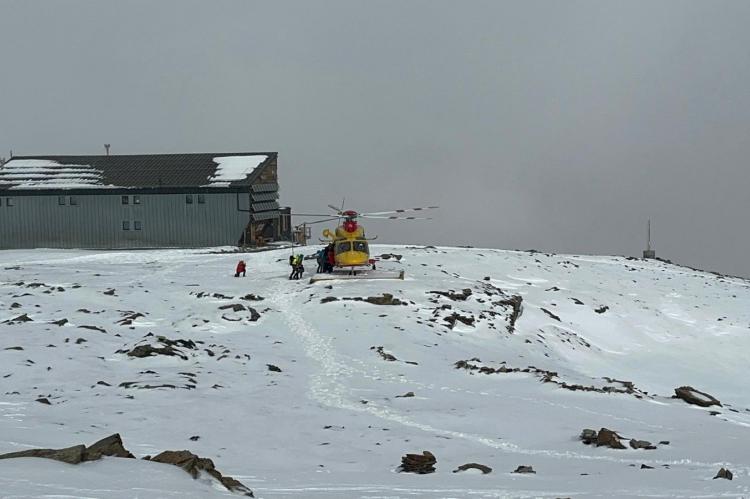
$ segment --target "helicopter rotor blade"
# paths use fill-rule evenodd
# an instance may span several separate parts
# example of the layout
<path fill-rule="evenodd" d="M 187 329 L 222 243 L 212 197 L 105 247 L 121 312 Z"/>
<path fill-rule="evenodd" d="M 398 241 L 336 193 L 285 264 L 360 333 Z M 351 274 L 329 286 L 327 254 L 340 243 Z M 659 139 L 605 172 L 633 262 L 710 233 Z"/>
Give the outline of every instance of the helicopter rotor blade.
<path fill-rule="evenodd" d="M 431 209 L 435 209 L 440 208 L 437 206 L 430 206 L 426 207 L 421 207 L 401 209 L 394 210 L 390 211 L 377 212 L 363 213 L 359 216 L 365 216 L 374 215 L 378 216 L 383 215 L 399 214 L 409 212 L 430 210 Z"/>
<path fill-rule="evenodd" d="M 338 214 L 342 213 L 342 210 L 338 207 L 335 206 L 331 204 L 327 205 L 327 206 L 333 210 Z"/>
<path fill-rule="evenodd" d="M 335 220 L 337 220 L 337 217 L 332 217 L 328 216 L 328 218 L 313 221 L 309 222 L 304 222 L 303 224 L 299 224 L 300 226 L 303 225 L 310 225 L 314 224 L 327 222 Z M 322 215 L 325 216 L 327 215 Z"/>
<path fill-rule="evenodd" d="M 291 213 L 291 216 L 306 217 L 331 217 L 334 215 L 329 213 L 327 214 L 313 214 L 295 213 Z"/>
<path fill-rule="evenodd" d="M 432 218 L 426 217 L 419 217 L 407 216 L 403 217 L 399 216 L 380 216 L 364 215 L 360 215 L 360 218 L 369 219 L 397 220 L 432 220 Z"/>

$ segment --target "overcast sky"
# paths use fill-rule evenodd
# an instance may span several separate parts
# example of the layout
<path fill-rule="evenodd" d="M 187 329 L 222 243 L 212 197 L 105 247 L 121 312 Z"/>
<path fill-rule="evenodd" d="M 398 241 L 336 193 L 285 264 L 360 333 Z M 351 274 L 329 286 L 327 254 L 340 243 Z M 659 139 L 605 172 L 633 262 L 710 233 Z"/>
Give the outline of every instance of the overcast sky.
<path fill-rule="evenodd" d="M 482 246 L 567 252 L 639 255 L 645 246 L 647 218 L 652 220 L 656 254 L 685 264 L 750 276 L 750 231 L 748 227 L 750 168 L 750 1 L 601 1 L 405 1 L 84 1 L 0 1 L 0 154 L 102 154 L 105 141 L 112 144 L 112 154 L 195 152 L 278 151 L 282 202 L 299 212 L 324 210 L 329 202 L 365 212 L 438 203 L 441 207 L 431 222 L 370 222 L 367 232 L 383 242 Z"/>

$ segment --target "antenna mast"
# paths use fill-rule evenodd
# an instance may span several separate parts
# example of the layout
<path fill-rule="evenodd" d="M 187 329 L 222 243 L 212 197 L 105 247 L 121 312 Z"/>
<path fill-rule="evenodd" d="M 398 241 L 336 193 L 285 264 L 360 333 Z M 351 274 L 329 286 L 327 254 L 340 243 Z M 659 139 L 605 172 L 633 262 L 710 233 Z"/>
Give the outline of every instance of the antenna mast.
<path fill-rule="evenodd" d="M 656 258 L 655 251 L 651 246 L 651 221 L 652 220 L 648 219 L 647 228 L 647 249 L 643 253 L 643 259 L 652 259 Z"/>

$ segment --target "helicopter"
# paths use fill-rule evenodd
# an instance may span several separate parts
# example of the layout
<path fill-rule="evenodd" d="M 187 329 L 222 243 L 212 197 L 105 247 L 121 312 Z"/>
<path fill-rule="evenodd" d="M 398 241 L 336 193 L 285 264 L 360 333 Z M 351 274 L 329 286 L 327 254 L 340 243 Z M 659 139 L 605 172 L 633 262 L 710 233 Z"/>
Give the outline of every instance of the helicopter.
<path fill-rule="evenodd" d="M 383 279 L 404 279 L 404 271 L 396 273 L 376 272 L 377 259 L 370 256 L 369 242 L 375 240 L 378 236 L 367 238 L 364 227 L 360 225 L 358 219 L 411 220 L 429 220 L 430 218 L 403 215 L 412 212 L 416 212 L 439 208 L 434 206 L 378 212 L 360 213 L 354 210 L 343 210 L 343 203 L 341 208 L 328 205 L 335 213 L 335 218 L 319 221 L 324 222 L 334 220 L 338 220 L 340 224 L 333 231 L 326 229 L 321 233 L 325 239 L 319 239 L 323 243 L 333 245 L 334 257 L 334 272 L 329 274 L 317 274 L 311 278 L 311 282 L 342 278 Z"/>

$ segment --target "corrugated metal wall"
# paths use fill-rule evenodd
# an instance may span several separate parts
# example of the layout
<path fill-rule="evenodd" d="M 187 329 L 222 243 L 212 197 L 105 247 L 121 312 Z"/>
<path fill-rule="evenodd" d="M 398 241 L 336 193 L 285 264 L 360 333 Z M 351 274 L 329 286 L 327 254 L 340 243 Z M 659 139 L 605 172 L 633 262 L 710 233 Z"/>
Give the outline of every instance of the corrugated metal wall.
<path fill-rule="evenodd" d="M 185 202 L 187 194 L 130 194 L 128 204 L 122 204 L 122 194 L 100 193 L 73 195 L 77 204 L 71 205 L 71 195 L 63 196 L 65 204 L 60 204 L 61 198 L 56 195 L 12 195 L 12 191 L 2 191 L 0 195 L 0 248 L 106 248 L 201 247 L 227 245 L 236 245 L 247 225 L 251 214 L 246 211 L 250 206 L 249 193 L 215 192 L 192 193 L 192 203 Z M 134 204 L 133 195 L 139 196 L 140 204 Z M 124 221 L 128 222 L 129 230 L 122 229 Z M 12 198 L 12 206 L 8 206 L 8 197 Z M 141 230 L 135 230 L 138 221 Z"/>

